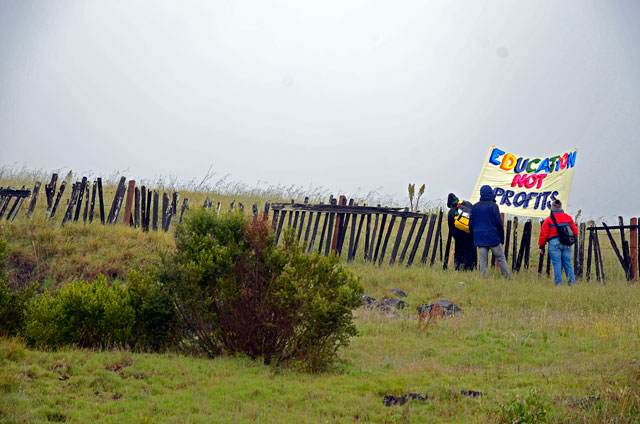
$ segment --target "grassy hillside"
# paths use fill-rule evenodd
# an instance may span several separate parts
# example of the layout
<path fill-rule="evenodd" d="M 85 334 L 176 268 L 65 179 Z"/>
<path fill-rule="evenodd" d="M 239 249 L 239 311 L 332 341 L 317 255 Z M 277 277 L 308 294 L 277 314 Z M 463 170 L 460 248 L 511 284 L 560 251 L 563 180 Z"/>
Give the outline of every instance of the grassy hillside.
<path fill-rule="evenodd" d="M 637 422 L 640 418 L 640 319 L 638 287 L 618 281 L 605 286 L 581 283 L 574 288 L 555 288 L 550 280 L 517 275 L 512 281 L 504 281 L 496 274 L 484 281 L 475 274 L 462 274 L 417 267 L 410 270 L 392 267 L 373 268 L 368 265 L 350 265 L 351 269 L 360 276 L 368 294 L 380 298 L 388 288 L 399 287 L 408 293 L 409 308 L 392 314 L 362 309 L 357 312 L 358 337 L 340 354 L 341 362 L 332 372 L 312 376 L 289 369 L 274 369 L 243 358 L 205 359 L 170 354 L 158 355 L 78 350 L 43 352 L 26 349 L 19 342 L 3 339 L 0 351 L 0 420 L 7 422 L 38 422 L 55 421 L 82 422 L 393 422 L 498 422 L 500 404 L 537 388 L 552 422 Z M 462 316 L 438 320 L 424 329 L 417 328 L 416 305 L 445 298 L 463 307 Z M 402 406 L 383 407 L 382 396 L 418 393 L 429 396 L 426 402 L 411 401 Z M 484 396 L 473 398 L 460 395 L 461 390 L 483 391 Z"/>
<path fill-rule="evenodd" d="M 0 339 L 0 422 L 287 422 L 306 423 L 329 422 L 501 422 L 500 404 L 519 401 L 535 388 L 550 422 L 640 422 L 640 293 L 636 284 L 627 284 L 617 261 L 601 237 L 608 285 L 579 281 L 575 288 L 554 288 L 552 279 L 537 275 L 537 252 L 532 248 L 532 266 L 505 282 L 495 269 L 491 278 L 483 281 L 478 274 L 443 271 L 437 261 L 433 267 L 376 266 L 359 262 L 344 264 L 360 278 L 366 294 L 380 299 L 389 288 L 401 288 L 408 294 L 406 310 L 390 313 L 362 308 L 355 313 L 359 335 L 340 354 L 340 363 L 330 372 L 311 376 L 293 369 L 276 369 L 241 357 L 210 359 L 172 354 L 139 354 L 126 351 L 95 351 L 71 349 L 55 352 L 27 349 L 20 340 Z M 45 221 L 45 201 L 42 189 L 35 214 L 28 219 L 22 214 L 13 222 L 0 221 L 0 236 L 8 241 L 9 278 L 14 285 L 37 280 L 45 290 L 76 278 L 91 280 L 100 272 L 112 280 L 123 278 L 130 268 L 147 268 L 158 263 L 161 253 L 174 247 L 172 232 L 144 232 L 120 224 L 113 226 L 77 223 L 60 226 L 63 209 L 53 221 Z M 416 306 L 445 298 L 461 306 L 464 314 L 430 323 L 427 328 L 418 328 Z M 196 207 L 208 196 L 223 201 L 223 211 L 233 198 L 248 205 L 255 201 L 262 205 L 266 199 L 261 193 L 233 196 L 223 193 L 182 191 Z M 403 406 L 384 407 L 382 401 L 384 395 L 398 396 L 409 392 L 428 396 L 427 401 L 410 401 Z M 485 395 L 473 398 L 460 394 L 464 390 L 480 391 Z M 115 188 L 107 187 L 107 211 Z M 0 185 L 21 183 L 15 175 Z"/>

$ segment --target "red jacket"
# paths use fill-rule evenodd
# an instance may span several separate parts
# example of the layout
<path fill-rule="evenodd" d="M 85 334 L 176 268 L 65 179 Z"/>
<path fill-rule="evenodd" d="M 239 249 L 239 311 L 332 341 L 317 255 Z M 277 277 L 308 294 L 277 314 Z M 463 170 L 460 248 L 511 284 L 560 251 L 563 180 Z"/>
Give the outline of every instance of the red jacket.
<path fill-rule="evenodd" d="M 558 237 L 557 230 L 550 216 L 544 220 L 542 225 L 538 245 L 542 248 L 546 243 L 548 241 L 554 238 Z M 578 230 L 576 225 L 571 217 L 567 214 L 560 210 L 552 212 L 559 226 L 570 225 L 572 231 L 574 235 L 578 235 Z"/>

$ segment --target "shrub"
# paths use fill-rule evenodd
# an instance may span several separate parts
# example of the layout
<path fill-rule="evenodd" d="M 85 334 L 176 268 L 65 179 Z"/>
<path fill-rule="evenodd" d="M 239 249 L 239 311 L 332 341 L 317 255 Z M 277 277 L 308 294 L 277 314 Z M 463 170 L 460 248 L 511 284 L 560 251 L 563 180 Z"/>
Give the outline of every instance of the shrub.
<path fill-rule="evenodd" d="M 500 405 L 501 422 L 507 423 L 520 424 L 539 423 L 546 422 L 548 410 L 540 396 L 537 390 L 533 389 L 523 398 L 517 395 L 504 404 Z"/>
<path fill-rule="evenodd" d="M 339 265 L 337 258 L 305 255 L 296 244 L 292 233 L 286 234 L 284 246 L 276 246 L 266 221 L 260 220 L 247 221 L 243 216 L 234 214 L 220 217 L 213 213 L 201 210 L 191 215 L 177 231 L 177 248 L 174 254 L 166 258 L 159 278 L 174 300 L 190 341 L 207 354 L 214 356 L 224 353 L 242 352 L 253 358 L 261 357 L 265 363 L 299 360 L 311 371 L 320 370 L 331 363 L 338 348 L 347 344 L 350 337 L 356 334 L 351 311 L 359 305 L 362 289 L 353 276 Z"/>
<path fill-rule="evenodd" d="M 155 273 L 151 272 L 142 274 L 138 272 L 130 272 L 126 285 L 130 303 L 135 313 L 135 323 L 130 344 L 139 350 L 152 351 L 161 351 L 167 349 L 176 340 L 177 318 L 174 305 L 167 292 L 162 290 L 157 281 Z"/>
<path fill-rule="evenodd" d="M 42 347 L 58 347 L 64 345 L 74 344 L 84 347 L 102 347 L 127 345 L 132 339 L 132 334 L 135 321 L 135 314 L 127 292 L 118 285 L 109 285 L 105 277 L 100 275 L 95 282 L 87 282 L 75 281 L 56 291 L 53 295 L 45 294 L 36 297 L 27 309 L 27 320 L 25 328 L 25 336 L 30 344 Z"/>
<path fill-rule="evenodd" d="M 7 257 L 6 252 L 6 241 L 0 238 L 0 335 L 5 335 L 13 336 L 22 331 L 24 325 L 26 305 L 35 294 L 36 288 L 34 284 L 21 287 L 9 288 L 5 281 L 5 273 Z"/>

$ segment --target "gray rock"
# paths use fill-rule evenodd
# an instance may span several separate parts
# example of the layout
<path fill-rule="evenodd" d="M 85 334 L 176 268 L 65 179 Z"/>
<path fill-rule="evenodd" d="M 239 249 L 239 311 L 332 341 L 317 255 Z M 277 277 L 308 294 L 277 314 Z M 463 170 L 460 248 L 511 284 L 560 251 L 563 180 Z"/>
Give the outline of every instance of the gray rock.
<path fill-rule="evenodd" d="M 402 309 L 406 307 L 406 302 L 405 302 L 401 300 L 390 298 L 384 298 L 380 300 L 380 304 L 386 305 L 392 307 L 396 309 Z"/>
<path fill-rule="evenodd" d="M 454 316 L 457 314 L 462 312 L 461 308 L 449 301 L 444 299 L 436 302 L 432 304 L 419 306 L 417 309 L 419 314 L 423 312 L 427 314 L 430 312 L 433 307 L 437 304 L 442 308 L 442 316 Z"/>

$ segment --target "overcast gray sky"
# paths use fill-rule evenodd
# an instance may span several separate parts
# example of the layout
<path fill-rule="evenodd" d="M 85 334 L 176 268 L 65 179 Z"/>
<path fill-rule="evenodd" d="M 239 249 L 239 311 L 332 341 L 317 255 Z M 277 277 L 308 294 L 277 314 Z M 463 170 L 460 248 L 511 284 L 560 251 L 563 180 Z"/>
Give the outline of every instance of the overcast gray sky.
<path fill-rule="evenodd" d="M 408 1 L 341 0 L 235 1 L 51 1 L 0 0 L 0 166 L 17 165 L 50 170 L 61 168 L 100 173 L 129 169 L 128 178 L 174 175 L 185 180 L 202 178 L 212 164 L 215 172 L 252 185 L 258 182 L 323 186 L 334 192 L 366 192 L 382 187 L 382 192 L 404 199 L 408 182 L 427 183 L 427 199 L 444 198 L 450 190 L 468 199 L 491 143 L 515 154 L 541 157 L 579 148 L 569 211 L 581 208 L 589 217 L 640 214 L 638 171 L 640 119 L 640 1 Z"/>

